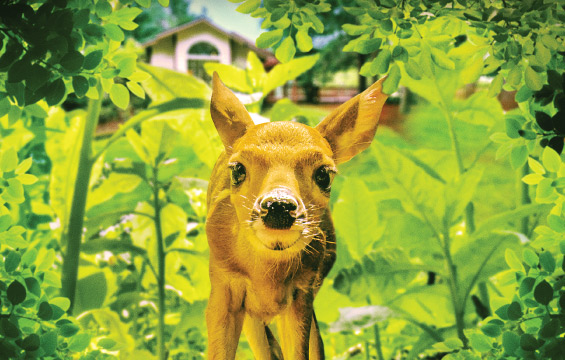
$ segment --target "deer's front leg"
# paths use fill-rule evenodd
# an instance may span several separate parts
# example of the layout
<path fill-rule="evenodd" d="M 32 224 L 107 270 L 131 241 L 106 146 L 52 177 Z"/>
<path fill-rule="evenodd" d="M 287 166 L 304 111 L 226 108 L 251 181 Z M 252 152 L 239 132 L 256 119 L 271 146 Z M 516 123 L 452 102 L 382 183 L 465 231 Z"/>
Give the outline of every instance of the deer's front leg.
<path fill-rule="evenodd" d="M 310 333 L 312 324 L 313 308 L 313 295 L 311 290 L 306 292 L 297 289 L 295 290 L 294 299 L 291 305 L 281 314 L 280 319 L 277 323 L 284 359 L 297 360 L 305 360 L 309 359 L 309 351 Z"/>
<path fill-rule="evenodd" d="M 230 306 L 231 292 L 227 286 L 216 286 L 212 285 L 212 289 L 206 313 L 206 317 L 208 333 L 208 358 L 212 360 L 231 360 L 235 359 L 235 355 L 239 340 L 245 315 L 245 311 L 242 307 L 234 308 Z"/>

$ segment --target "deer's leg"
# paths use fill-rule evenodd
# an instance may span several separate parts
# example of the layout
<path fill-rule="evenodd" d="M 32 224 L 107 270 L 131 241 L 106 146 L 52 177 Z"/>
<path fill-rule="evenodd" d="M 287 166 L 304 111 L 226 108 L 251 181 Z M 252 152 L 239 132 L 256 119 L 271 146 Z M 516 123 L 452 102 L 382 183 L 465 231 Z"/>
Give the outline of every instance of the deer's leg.
<path fill-rule="evenodd" d="M 260 320 L 250 317 L 248 314 L 245 318 L 243 326 L 243 330 L 254 355 L 256 360 L 283 360 L 280 347 L 277 341 L 272 334 L 267 326 Z"/>
<path fill-rule="evenodd" d="M 234 360 L 244 319 L 245 313 L 243 308 L 235 309 L 230 309 L 229 302 L 230 296 L 230 292 L 228 288 L 223 286 L 215 286 L 213 285 L 206 313 L 206 317 L 208 332 L 208 358 L 211 360 Z"/>
<path fill-rule="evenodd" d="M 313 296 L 311 291 L 307 292 L 296 290 L 293 303 L 280 315 L 279 321 L 277 322 L 279 335 L 281 342 L 282 351 L 285 359 L 300 360 L 307 360 L 309 357 L 309 348 L 311 332 L 313 311 Z"/>
<path fill-rule="evenodd" d="M 323 344 L 319 330 L 318 324 L 316 318 L 315 314 L 313 311 L 312 322 L 310 331 L 309 344 L 309 360 L 322 360 L 325 358 Z"/>

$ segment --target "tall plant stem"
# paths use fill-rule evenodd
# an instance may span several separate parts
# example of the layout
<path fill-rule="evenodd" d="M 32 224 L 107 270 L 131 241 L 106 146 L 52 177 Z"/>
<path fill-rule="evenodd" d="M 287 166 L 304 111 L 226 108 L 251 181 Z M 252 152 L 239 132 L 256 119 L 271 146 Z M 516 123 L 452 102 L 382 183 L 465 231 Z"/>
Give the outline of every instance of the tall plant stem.
<path fill-rule="evenodd" d="M 384 358 L 382 350 L 382 345 L 380 336 L 380 332 L 378 324 L 374 324 L 373 326 L 375 338 L 375 345 L 377 353 L 377 356 L 378 360 L 384 360 Z"/>
<path fill-rule="evenodd" d="M 68 222 L 68 226 L 63 236 L 66 236 L 67 247 L 64 255 L 62 269 L 62 295 L 69 298 L 71 304 L 67 312 L 71 315 L 75 304 L 75 296 L 79 265 L 80 249 L 82 239 L 85 209 L 86 205 L 88 190 L 93 162 L 91 157 L 92 151 L 92 142 L 98 122 L 103 97 L 103 93 L 100 83 L 97 87 L 99 98 L 95 100 L 90 99 L 88 103 L 87 113 L 83 130 L 81 147 L 79 157 L 79 162 L 75 182 L 70 214 Z"/>
<path fill-rule="evenodd" d="M 457 270 L 452 258 L 450 248 L 450 243 L 449 228 L 446 223 L 444 234 L 443 250 L 447 265 L 448 271 L 450 275 L 448 281 L 449 288 L 451 295 L 452 306 L 453 308 L 456 326 L 458 336 L 465 345 L 467 344 L 467 340 L 464 334 L 465 325 L 464 322 L 464 304 L 461 304 L 459 300 L 459 294 Z"/>
<path fill-rule="evenodd" d="M 451 255 L 449 227 L 449 224 L 445 224 L 444 237 L 444 253 L 450 275 L 449 284 L 457 331 L 458 337 L 467 345 L 467 340 L 464 334 L 464 314 L 465 304 L 459 302 L 459 293 L 457 275 L 457 270 Z M 462 153 L 454 125 L 454 118 L 444 102 L 442 110 L 447 121 L 452 147 L 457 163 L 459 174 L 464 174 L 466 170 L 463 163 Z M 474 217 L 474 208 L 472 203 L 469 203 L 466 208 L 465 215 L 467 232 L 471 233 L 475 230 Z"/>
<path fill-rule="evenodd" d="M 519 179 L 518 178 L 520 189 L 520 204 L 518 205 L 523 205 L 530 204 L 531 200 L 529 194 L 529 185 L 521 181 L 521 178 L 529 174 L 529 166 L 527 162 L 523 167 Z M 529 217 L 523 217 L 521 220 L 521 232 L 527 236 L 529 232 Z"/>
<path fill-rule="evenodd" d="M 167 357 L 165 343 L 165 272 L 166 264 L 165 260 L 166 255 L 164 249 L 164 243 L 162 231 L 160 211 L 161 207 L 159 201 L 159 196 L 158 173 L 157 164 L 153 169 L 153 191 L 154 209 L 155 213 L 154 218 L 157 246 L 158 267 L 157 271 L 158 295 L 158 356 L 159 360 L 165 360 Z"/>

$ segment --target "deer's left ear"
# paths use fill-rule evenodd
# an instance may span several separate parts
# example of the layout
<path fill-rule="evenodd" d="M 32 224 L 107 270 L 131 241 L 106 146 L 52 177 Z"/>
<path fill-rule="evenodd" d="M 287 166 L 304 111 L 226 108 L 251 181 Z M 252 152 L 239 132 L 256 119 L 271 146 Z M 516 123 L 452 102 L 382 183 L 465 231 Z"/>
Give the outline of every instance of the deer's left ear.
<path fill-rule="evenodd" d="M 231 147 L 236 140 L 242 136 L 246 132 L 248 128 L 254 125 L 252 120 L 244 105 L 239 100 L 232 91 L 225 86 L 219 78 L 218 74 L 214 71 L 213 78 L 213 88 L 210 106 L 211 117 L 223 143 L 226 148 Z"/>
<path fill-rule="evenodd" d="M 388 96 L 382 93 L 382 88 L 383 78 L 372 85 L 363 92 L 340 106 L 326 117 L 316 128 L 327 141 L 330 145 L 334 154 L 334 158 L 337 163 L 342 163 L 349 160 L 369 146 L 372 141 L 376 131 L 381 111 Z"/>

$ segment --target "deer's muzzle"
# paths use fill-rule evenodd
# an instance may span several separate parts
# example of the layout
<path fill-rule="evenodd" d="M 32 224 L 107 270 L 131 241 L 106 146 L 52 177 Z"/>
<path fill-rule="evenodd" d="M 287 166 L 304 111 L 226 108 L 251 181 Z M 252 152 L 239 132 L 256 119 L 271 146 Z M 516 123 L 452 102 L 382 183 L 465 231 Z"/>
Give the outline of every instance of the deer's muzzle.
<path fill-rule="evenodd" d="M 300 200 L 297 200 L 290 190 L 286 188 L 277 188 L 266 193 L 262 196 L 258 198 L 255 204 L 254 209 L 260 216 L 265 226 L 268 228 L 279 230 L 286 230 L 291 228 L 297 218 L 303 215 L 304 210 L 304 206 Z"/>

